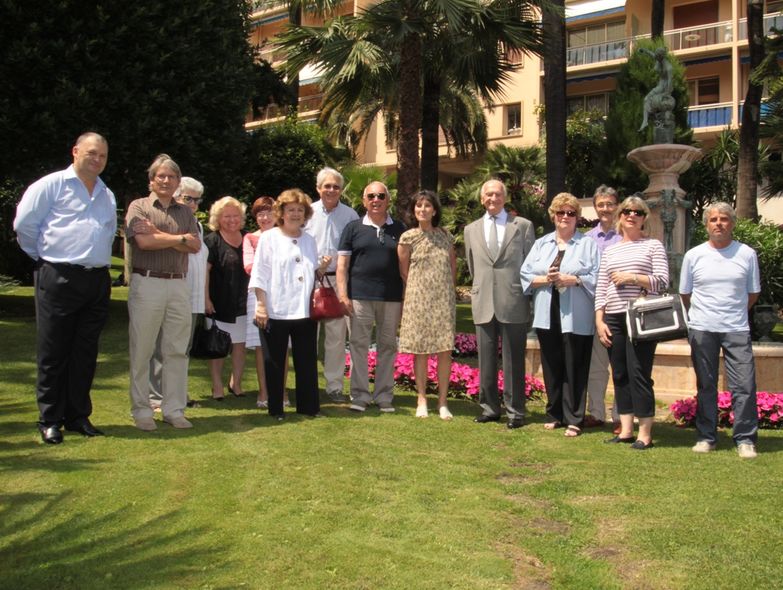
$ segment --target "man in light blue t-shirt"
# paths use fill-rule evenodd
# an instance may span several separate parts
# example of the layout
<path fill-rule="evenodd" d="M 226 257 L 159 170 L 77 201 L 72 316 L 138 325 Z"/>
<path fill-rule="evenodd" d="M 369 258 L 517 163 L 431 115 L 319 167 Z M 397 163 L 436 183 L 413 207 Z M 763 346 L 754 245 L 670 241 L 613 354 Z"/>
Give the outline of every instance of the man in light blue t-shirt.
<path fill-rule="evenodd" d="M 759 268 L 756 253 L 752 248 L 734 240 L 732 234 L 736 221 L 735 209 L 725 203 L 712 203 L 704 212 L 703 221 L 708 234 L 708 241 L 689 250 L 684 257 L 680 280 L 680 290 L 684 304 L 689 307 L 689 338 L 693 363 L 697 378 L 697 403 L 696 426 L 698 439 L 692 450 L 701 454 L 712 451 L 716 448 L 718 411 L 717 406 L 717 389 L 719 370 L 719 356 L 722 348 L 734 415 L 733 438 L 741 458 L 755 458 L 758 423 L 756 396 L 755 367 L 747 312 L 757 300 L 760 292 Z"/>

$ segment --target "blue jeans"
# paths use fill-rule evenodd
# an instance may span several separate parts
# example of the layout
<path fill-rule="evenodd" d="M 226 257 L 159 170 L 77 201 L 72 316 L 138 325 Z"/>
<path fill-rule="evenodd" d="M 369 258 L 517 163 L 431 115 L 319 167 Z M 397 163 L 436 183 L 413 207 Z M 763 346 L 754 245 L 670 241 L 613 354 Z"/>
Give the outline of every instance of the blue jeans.
<path fill-rule="evenodd" d="M 733 438 L 736 445 L 745 442 L 755 443 L 757 438 L 758 421 L 756 394 L 755 367 L 750 332 L 720 333 L 690 329 L 689 336 L 692 359 L 697 378 L 697 404 L 696 425 L 698 440 L 716 444 L 718 419 L 717 390 L 719 370 L 719 356 L 722 348 L 728 385 L 732 396 L 732 407 L 734 414 Z"/>

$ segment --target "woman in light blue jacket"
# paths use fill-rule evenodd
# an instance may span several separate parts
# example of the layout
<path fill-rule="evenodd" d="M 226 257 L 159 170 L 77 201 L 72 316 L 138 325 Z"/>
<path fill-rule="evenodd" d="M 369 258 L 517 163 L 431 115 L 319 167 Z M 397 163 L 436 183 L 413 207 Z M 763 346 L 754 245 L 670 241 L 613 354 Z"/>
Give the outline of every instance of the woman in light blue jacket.
<path fill-rule="evenodd" d="M 594 240 L 587 238 L 575 229 L 581 209 L 577 199 L 569 193 L 560 193 L 553 200 L 548 211 L 555 225 L 555 231 L 537 240 L 520 269 L 522 287 L 525 293 L 534 297 L 534 324 L 540 345 L 542 367 L 547 394 L 547 421 L 544 426 L 550 430 L 565 426 L 565 436 L 574 437 L 581 434 L 580 425 L 584 417 L 585 399 L 594 330 L 594 295 L 600 260 L 600 255 Z"/>

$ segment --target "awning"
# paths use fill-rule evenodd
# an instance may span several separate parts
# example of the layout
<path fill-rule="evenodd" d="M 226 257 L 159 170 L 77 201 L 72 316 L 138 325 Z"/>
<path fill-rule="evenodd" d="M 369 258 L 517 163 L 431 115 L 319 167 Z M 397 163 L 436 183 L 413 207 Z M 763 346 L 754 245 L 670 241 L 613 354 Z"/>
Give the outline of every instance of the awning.
<path fill-rule="evenodd" d="M 566 23 L 570 24 L 576 21 L 614 14 L 624 12 L 625 8 L 625 0 L 588 0 L 589 1 L 569 4 L 565 8 L 566 19 Z"/>

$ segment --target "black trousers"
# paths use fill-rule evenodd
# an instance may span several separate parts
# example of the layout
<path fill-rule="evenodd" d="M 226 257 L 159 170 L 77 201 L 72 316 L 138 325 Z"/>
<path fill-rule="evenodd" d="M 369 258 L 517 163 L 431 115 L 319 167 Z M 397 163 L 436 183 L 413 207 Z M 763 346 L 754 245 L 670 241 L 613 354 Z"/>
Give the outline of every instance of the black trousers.
<path fill-rule="evenodd" d="M 39 424 L 47 426 L 72 422 L 78 419 L 89 417 L 92 412 L 90 392 L 96 368 L 99 336 L 107 320 L 111 286 L 108 269 L 86 269 L 82 267 L 42 261 L 35 273 L 35 297 L 37 332 L 37 360 L 38 370 L 36 390 L 39 409 Z"/>
<path fill-rule="evenodd" d="M 559 422 L 566 425 L 578 426 L 584 418 L 586 394 L 592 348 L 593 336 L 575 334 L 562 332 L 560 317 L 559 297 L 555 290 L 552 300 L 550 319 L 550 329 L 536 329 L 540 345 L 542 368 L 547 395 L 547 414 L 550 420 Z"/>
<path fill-rule="evenodd" d="M 639 418 L 654 417 L 655 411 L 652 371 L 657 342 L 641 342 L 633 344 L 627 335 L 626 314 L 605 314 L 605 321 L 612 334 L 612 341 L 609 354 L 618 413 L 622 415 L 632 414 Z"/>
<path fill-rule="evenodd" d="M 265 335 L 269 356 L 266 362 L 266 373 L 269 401 L 269 415 L 281 417 L 284 413 L 283 401 L 285 384 L 283 380 L 288 342 L 290 336 L 296 383 L 296 411 L 301 414 L 314 415 L 320 411 L 317 368 L 317 323 L 309 318 L 291 320 L 269 319 L 269 330 Z"/>

